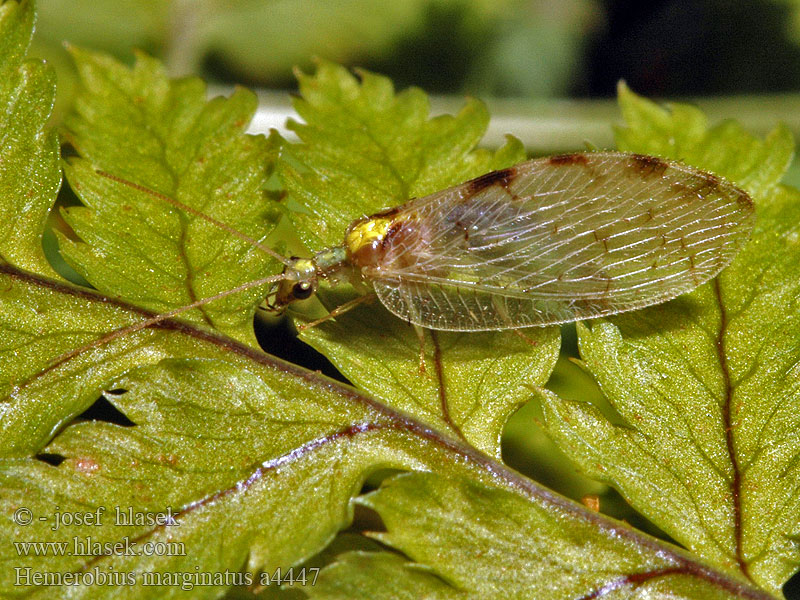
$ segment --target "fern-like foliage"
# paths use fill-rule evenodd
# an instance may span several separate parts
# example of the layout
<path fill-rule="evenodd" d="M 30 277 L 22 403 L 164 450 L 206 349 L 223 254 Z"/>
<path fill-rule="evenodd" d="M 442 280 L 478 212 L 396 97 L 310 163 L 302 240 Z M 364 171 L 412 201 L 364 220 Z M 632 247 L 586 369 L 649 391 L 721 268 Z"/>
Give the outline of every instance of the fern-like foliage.
<path fill-rule="evenodd" d="M 80 288 L 57 278 L 41 252 L 42 228 L 60 182 L 55 136 L 46 126 L 55 86 L 47 66 L 24 59 L 35 17 L 30 3 L 0 5 L 0 228 L 0 386 L 0 557 L 0 596 L 12 598 L 215 598 L 230 594 L 295 597 L 326 598 L 775 598 L 798 565 L 797 438 L 800 295 L 800 194 L 778 183 L 793 151 L 790 136 L 781 128 L 760 142 L 731 122 L 710 129 L 698 111 L 681 105 L 666 111 L 622 88 L 619 99 L 628 126 L 617 133 L 621 149 L 670 156 L 719 173 L 752 193 L 760 219 L 750 243 L 718 279 L 669 304 L 578 327 L 583 364 L 596 378 L 617 413 L 613 418 L 579 399 L 565 400 L 543 389 L 559 353 L 558 329 L 533 330 L 526 341 L 508 333 L 425 335 L 426 371 L 420 374 L 417 336 L 375 302 L 301 334 L 352 382 L 349 386 L 260 351 L 250 325 L 264 289 L 248 290 L 144 329 L 129 328 L 159 313 L 279 271 L 277 261 L 205 220 L 98 172 L 106 172 L 172 197 L 263 242 L 291 228 L 307 253 L 337 243 L 351 220 L 524 159 L 521 143 L 512 139 L 496 153 L 477 148 L 489 119 L 483 104 L 469 100 L 458 115 L 430 118 L 427 97 L 418 89 L 396 93 L 388 79 L 323 63 L 300 79 L 295 143 L 245 133 L 257 102 L 247 90 L 207 101 L 202 81 L 168 79 L 157 61 L 141 55 L 132 68 L 105 57 L 73 48 L 82 86 L 62 136 L 74 155 L 64 165 L 69 184 L 84 204 L 63 213 L 75 236 L 59 236 L 62 257 L 95 288 Z M 556 494 L 502 464 L 499 439 L 508 415 L 535 395 L 543 402 L 546 429 L 582 470 L 611 485 L 681 546 L 659 539 Z M 370 537 L 338 534 L 352 522 L 355 505 L 376 511 L 386 528 Z M 78 418 L 101 396 L 121 414 L 116 423 Z M 358 496 L 367 476 L 384 469 L 401 470 L 368 495 Z M 345 287 L 320 294 L 329 308 L 353 296 Z M 308 306 L 292 316 L 300 322 L 320 307 Z"/>

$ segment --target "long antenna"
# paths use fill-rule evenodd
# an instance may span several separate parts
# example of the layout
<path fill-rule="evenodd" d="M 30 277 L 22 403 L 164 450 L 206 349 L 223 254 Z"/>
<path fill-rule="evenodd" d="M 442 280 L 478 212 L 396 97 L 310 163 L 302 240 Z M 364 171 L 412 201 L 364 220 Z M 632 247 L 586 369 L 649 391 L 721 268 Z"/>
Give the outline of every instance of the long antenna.
<path fill-rule="evenodd" d="M 284 257 L 267 246 L 262 244 L 256 240 L 225 223 L 214 218 L 175 199 L 139 184 L 101 170 L 97 169 L 95 171 L 98 175 L 136 190 L 150 195 L 163 201 L 177 208 L 202 219 L 239 238 L 251 244 L 273 258 L 277 260 L 286 266 L 290 266 L 290 262 Z"/>
<path fill-rule="evenodd" d="M 66 361 L 84 352 L 104 345 L 116 339 L 136 332 L 177 316 L 188 311 L 233 294 L 252 288 L 282 280 L 285 278 L 285 274 L 278 274 L 245 283 L 239 286 L 196 301 L 192 303 L 129 325 L 115 329 L 96 339 L 78 348 L 65 352 L 52 361 L 49 368 L 53 368 Z"/>

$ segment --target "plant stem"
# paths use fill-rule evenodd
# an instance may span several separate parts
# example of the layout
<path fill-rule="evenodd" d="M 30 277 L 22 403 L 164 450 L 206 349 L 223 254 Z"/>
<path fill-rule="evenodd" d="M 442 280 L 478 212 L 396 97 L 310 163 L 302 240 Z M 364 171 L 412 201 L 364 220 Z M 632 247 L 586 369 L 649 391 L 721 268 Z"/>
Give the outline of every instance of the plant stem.
<path fill-rule="evenodd" d="M 614 147 L 613 132 L 608 123 L 622 123 L 616 101 L 612 99 L 589 100 L 579 99 L 493 99 L 486 101 L 492 118 L 484 142 L 484 146 L 495 147 L 503 144 L 505 134 L 512 134 L 521 139 L 531 154 L 546 154 L 586 149 L 588 144 L 600 148 Z M 754 96 L 730 96 L 692 100 L 708 117 L 711 124 L 734 117 L 747 129 L 757 135 L 763 135 L 781 122 L 787 125 L 796 136 L 800 136 L 800 94 L 778 94 Z M 259 93 L 260 105 L 251 127 L 252 133 L 264 133 L 273 127 L 291 140 L 295 136 L 284 127 L 287 118 L 295 116 L 285 92 L 263 91 Z M 464 104 L 461 97 L 432 97 L 432 114 L 455 113 Z M 225 93 L 224 89 L 217 88 L 213 93 Z"/>

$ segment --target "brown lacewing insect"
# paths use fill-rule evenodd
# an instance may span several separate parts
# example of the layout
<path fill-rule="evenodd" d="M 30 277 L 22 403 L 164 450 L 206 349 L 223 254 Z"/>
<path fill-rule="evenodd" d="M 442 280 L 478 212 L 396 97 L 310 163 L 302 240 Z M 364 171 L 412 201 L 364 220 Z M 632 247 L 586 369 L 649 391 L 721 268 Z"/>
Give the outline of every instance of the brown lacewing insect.
<path fill-rule="evenodd" d="M 348 281 L 365 293 L 370 287 L 388 310 L 409 323 L 429 329 L 459 331 L 500 330 L 549 325 L 615 314 L 660 303 L 689 291 L 717 275 L 730 262 L 748 237 L 754 221 L 753 203 L 744 191 L 715 175 L 671 160 L 613 151 L 562 155 L 527 161 L 353 222 L 346 231 L 342 245 L 318 251 L 312 258 L 285 258 L 224 224 L 176 201 L 106 173 L 100 174 L 163 199 L 256 244 L 284 264 L 283 272 L 153 318 L 158 321 L 246 288 L 272 283 L 266 306 L 275 312 L 316 293 L 321 280 L 333 285 Z M 328 318 L 340 314 L 362 300 L 362 296 L 332 311 Z"/>

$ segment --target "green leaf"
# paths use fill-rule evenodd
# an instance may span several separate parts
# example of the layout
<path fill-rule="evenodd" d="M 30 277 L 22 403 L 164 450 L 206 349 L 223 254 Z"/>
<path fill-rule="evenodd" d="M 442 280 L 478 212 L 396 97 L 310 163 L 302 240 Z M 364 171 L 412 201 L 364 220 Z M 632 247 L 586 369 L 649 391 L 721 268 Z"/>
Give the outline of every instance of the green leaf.
<path fill-rule="evenodd" d="M 298 73 L 301 97 L 295 100 L 294 107 L 305 123 L 290 121 L 289 126 L 303 142 L 288 149 L 291 159 L 301 162 L 302 170 L 286 165 L 283 173 L 287 190 L 304 210 L 291 215 L 299 234 L 308 247 L 316 249 L 342 243 L 344 232 L 351 222 L 360 216 L 399 205 L 414 197 L 420 197 L 462 182 L 491 170 L 509 166 L 524 159 L 523 149 L 518 140 L 510 138 L 506 146 L 494 153 L 475 149 L 485 132 L 489 117 L 486 107 L 478 100 L 469 100 L 457 116 L 444 115 L 429 119 L 429 99 L 421 89 L 411 88 L 397 94 L 387 78 L 367 72 L 359 72 L 360 81 L 340 66 L 321 61 L 314 76 Z"/>
<path fill-rule="evenodd" d="M 337 600 L 370 598 L 374 600 L 412 600 L 420 598 L 436 600 L 467 598 L 467 594 L 450 586 L 424 568 L 409 561 L 401 556 L 385 552 L 351 552 L 343 555 L 332 565 L 321 572 L 316 585 L 309 590 L 309 597 L 315 600 Z"/>
<path fill-rule="evenodd" d="M 788 128 L 780 126 L 770 133 L 764 142 L 747 133 L 739 123 L 730 119 L 710 129 L 704 114 L 694 106 L 675 103 L 667 110 L 632 93 L 623 83 L 619 85 L 619 101 L 622 114 L 628 126 L 615 128 L 617 145 L 620 150 L 656 155 L 680 160 L 723 176 L 746 190 L 756 199 L 769 195 L 789 167 L 794 151 L 794 141 Z"/>
<path fill-rule="evenodd" d="M 267 257 L 228 232 L 139 191 L 96 175 L 96 168 L 165 193 L 256 238 L 267 209 L 253 200 L 253 186 L 263 186 L 269 173 L 270 147 L 239 131 L 249 118 L 251 96 L 242 93 L 206 104 L 202 85 L 196 80 L 169 82 L 158 64 L 142 56 L 132 71 L 105 57 L 74 51 L 85 84 L 74 115 L 67 120 L 70 139 L 84 157 L 66 170 L 87 207 L 72 208 L 65 217 L 85 244 L 62 239 L 62 250 L 69 263 L 99 290 L 162 313 L 265 275 Z M 325 205 L 320 223 L 341 222 L 339 242 L 349 222 L 380 205 L 363 205 L 364 189 L 348 192 L 352 169 L 374 170 L 369 188 L 399 187 L 398 197 L 387 201 L 399 203 L 411 189 L 432 190 L 522 159 L 521 146 L 514 140 L 495 154 L 473 149 L 488 121 L 484 107 L 475 101 L 460 116 L 428 120 L 427 97 L 417 89 L 400 96 L 414 97 L 408 121 L 397 122 L 403 99 L 395 100 L 389 80 L 365 73 L 362 85 L 343 69 L 324 63 L 314 78 L 304 77 L 302 111 L 313 125 L 296 125 L 299 133 L 319 139 L 318 146 L 287 147 L 285 152 L 308 160 L 309 171 L 301 175 L 285 166 L 297 197 L 339 196 L 339 204 Z M 464 336 L 442 335 L 438 346 L 429 343 L 429 374 L 417 376 L 418 339 L 412 330 L 381 310 L 381 322 L 393 324 L 395 348 L 385 346 L 385 327 L 361 311 L 361 326 L 350 329 L 351 317 L 307 333 L 307 341 L 328 353 L 343 373 L 373 395 L 454 433 L 498 457 L 500 435 L 507 416 L 530 397 L 529 385 L 543 385 L 558 355 L 558 330 L 553 328 L 530 333 L 535 349 L 511 334 Z M 251 320 L 255 307 L 264 294 L 263 286 L 187 313 L 191 320 L 211 326 L 252 344 Z M 357 115 L 369 124 L 364 137 L 356 138 L 340 129 L 342 114 Z M 357 86 L 333 114 L 320 109 L 351 85 Z M 321 181 L 320 153 L 336 150 L 337 161 Z M 396 139 L 391 160 L 373 156 L 374 143 L 385 144 Z M 114 142 L 119 134 L 133 141 L 134 154 Z M 238 164 L 251 175 L 245 178 L 230 171 Z M 337 159 L 348 155 L 353 166 L 341 168 Z M 325 81 L 324 92 L 315 92 L 317 81 Z M 239 201 L 252 210 L 232 209 Z M 461 343 L 471 337 L 474 344 Z"/>
<path fill-rule="evenodd" d="M 272 211 L 260 202 L 270 172 L 271 143 L 242 135 L 253 104 L 245 92 L 207 103 L 194 80 L 168 81 L 155 63 L 143 57 L 132 70 L 102 57 L 75 51 L 86 89 L 69 124 L 69 138 L 82 157 L 69 167 L 71 182 L 89 206 L 69 212 L 69 220 L 84 242 L 63 241 L 66 255 L 108 296 L 54 281 L 8 265 L 0 265 L 0 316 L 3 410 L 0 422 L 2 539 L 20 542 L 81 542 L 88 536 L 100 544 L 184 543 L 185 551 L 127 555 L 104 550 L 43 556 L 9 543 L 1 551 L 6 564 L 31 568 L 30 574 L 68 575 L 62 586 L 20 587 L 19 570 L 0 573 L 0 594 L 51 597 L 217 597 L 229 586 L 229 579 L 184 590 L 198 574 L 267 573 L 305 563 L 352 519 L 350 500 L 370 473 L 382 468 L 432 471 L 491 495 L 505 489 L 504 507 L 519 502 L 547 522 L 564 524 L 563 536 L 582 531 L 625 546 L 634 557 L 644 555 L 679 564 L 685 578 L 663 578 L 665 593 L 688 599 L 698 586 L 710 585 L 712 594 L 757 598 L 767 595 L 668 546 L 566 500 L 511 471 L 494 457 L 498 425 L 522 397 L 523 386 L 545 379 L 557 343 L 554 330 L 543 331 L 537 347 L 501 360 L 498 339 L 476 337 L 486 348 L 438 335 L 439 362 L 427 347 L 429 368 L 438 380 L 423 393 L 437 395 L 418 411 L 430 419 L 419 420 L 352 388 L 287 363 L 206 327 L 211 323 L 249 342 L 249 326 L 230 324 L 221 310 L 191 317 L 200 324 L 170 319 L 144 327 L 152 313 L 133 302 L 158 310 L 181 304 L 188 288 L 196 297 L 275 266 L 251 248 L 216 230 L 210 223 L 145 193 L 98 174 L 97 167 L 197 206 L 261 239 L 266 233 L 261 216 Z M 387 133 L 412 142 L 399 148 L 414 170 L 400 171 L 401 163 L 361 160 L 374 183 L 383 185 L 386 165 L 402 175 L 394 184 L 423 191 L 517 159 L 519 146 L 511 143 L 499 154 L 471 150 L 479 136 L 482 108 L 470 103 L 473 116 L 427 120 L 426 114 L 399 131 L 372 115 L 357 83 L 351 112 Z M 105 514 L 174 511 L 179 525 L 119 525 L 112 519 L 53 528 L 55 514 L 86 515 L 104 506 Z M 444 390 L 473 395 L 450 411 L 465 425 L 461 437 L 434 409 Z M 102 393 L 125 425 L 74 419 Z M 359 376 L 375 385 L 392 346 L 363 367 Z M 128 574 L 138 586 L 103 586 L 83 575 Z M 201 283 L 209 264 L 229 269 L 214 285 Z M 17 509 L 29 509 L 34 520 L 26 526 L 12 521 Z M 505 388 L 489 376 L 520 370 Z M 387 87 L 376 76 L 364 77 L 371 94 Z M 405 341 L 413 374 L 419 378 L 413 342 Z M 583 551 L 567 556 L 573 570 L 586 561 Z M 330 167 L 332 188 L 341 191 L 343 175 Z M 162 576 L 158 587 L 140 585 L 147 573 Z M 299 189 L 306 181 L 303 163 L 294 158 Z M 617 582 L 613 576 L 592 582 L 600 592 Z M 348 136 L 332 127 L 330 150 Z M 468 374 L 484 376 L 484 388 L 469 383 Z M 434 485 L 445 496 L 449 489 L 445 479 Z M 173 280 L 153 275 L 153 270 L 176 274 Z M 365 331 L 342 332 L 356 340 Z M 241 191 L 240 204 L 226 196 Z M 296 156 L 314 153 L 301 145 Z M 394 99 L 377 94 L 390 108 Z M 455 371 L 456 359 L 467 364 Z"/>
<path fill-rule="evenodd" d="M 691 107 L 675 106 L 670 113 L 622 89 L 620 99 L 629 127 L 618 132 L 622 148 L 682 158 L 696 166 L 720 172 L 748 190 L 756 201 L 758 221 L 749 244 L 717 279 L 668 304 L 579 327 L 581 357 L 626 425 L 614 425 L 607 417 L 586 403 L 565 401 L 543 391 L 547 425 L 559 443 L 586 472 L 616 487 L 635 508 L 682 544 L 722 569 L 739 573 L 775 594 L 800 564 L 796 536 L 800 522 L 800 505 L 792 499 L 800 477 L 795 466 L 800 408 L 797 365 L 800 360 L 800 228 L 800 193 L 777 185 L 792 156 L 792 140 L 784 128 L 778 128 L 761 143 L 732 122 L 708 129 L 701 114 Z"/>
<path fill-rule="evenodd" d="M 264 195 L 278 141 L 244 134 L 258 103 L 254 94 L 239 88 L 230 98 L 217 97 L 207 102 L 205 84 L 198 79 L 168 80 L 160 63 L 141 54 L 132 70 L 107 57 L 73 49 L 83 86 L 75 103 L 75 112 L 66 119 L 67 137 L 83 158 L 72 162 L 66 175 L 86 206 L 64 210 L 65 219 L 84 243 L 60 237 L 61 252 L 70 265 L 100 291 L 163 313 L 266 275 L 275 263 L 250 243 L 201 218 L 188 214 L 153 196 L 98 175 L 97 169 L 173 198 L 256 239 L 264 240 L 277 216 Z M 214 327 L 253 346 L 252 315 L 266 292 L 258 287 L 184 314 L 184 318 Z"/>
<path fill-rule="evenodd" d="M 55 79 L 53 71 L 41 61 L 24 59 L 33 33 L 35 16 L 32 2 L 20 3 L 9 1 L 0 5 L 0 149 L 0 197 L 4 198 L 0 212 L 0 259 L 43 274 L 56 275 L 43 255 L 42 236 L 45 222 L 60 187 L 58 136 L 46 126 L 55 101 Z"/>
<path fill-rule="evenodd" d="M 600 527 L 591 519 L 579 519 L 522 499 L 519 495 L 458 478 L 452 479 L 433 474 L 416 473 L 397 476 L 385 482 L 378 491 L 358 499 L 359 503 L 378 511 L 388 531 L 371 536 L 401 551 L 411 559 L 405 563 L 387 554 L 348 554 L 320 574 L 321 593 L 312 589 L 312 597 L 331 597 L 330 588 L 343 591 L 341 598 L 371 597 L 373 590 L 381 590 L 386 580 L 390 589 L 401 589 L 402 575 L 410 577 L 415 587 L 436 597 L 457 598 L 597 598 L 616 590 L 641 596 L 703 599 L 744 597 L 753 591 L 744 580 L 719 584 L 709 570 L 676 548 L 650 547 L 619 522 Z M 363 569 L 360 577 L 353 572 L 357 564 L 374 566 L 375 571 Z M 449 592 L 442 586 L 443 580 L 451 586 Z"/>
<path fill-rule="evenodd" d="M 3 422 L 5 437 L 23 446 L 32 433 L 12 427 L 41 427 L 68 399 L 106 389 L 106 399 L 132 423 L 126 427 L 95 420 L 65 425 L 38 457 L 0 460 L 2 490 L 0 537 L 23 544 L 3 546 L 2 559 L 19 567 L 32 584 L 40 574 L 124 573 L 141 585 L 145 576 L 158 578 L 159 587 L 129 587 L 131 598 L 155 592 L 162 598 L 176 597 L 182 582 L 198 573 L 252 572 L 256 575 L 299 564 L 321 549 L 352 517 L 347 504 L 368 473 L 378 468 L 423 469 L 509 490 L 509 503 L 527 504 L 581 538 L 589 533 L 627 541 L 629 547 L 678 562 L 694 586 L 710 584 L 716 594 L 728 589 L 734 597 L 767 598 L 724 574 L 710 570 L 658 542 L 555 495 L 469 447 L 346 386 L 264 354 L 228 338 L 173 321 L 116 338 L 101 346 L 65 356 L 62 349 L 79 347 L 109 328 L 142 319 L 143 311 L 6 267 L 3 272 L 1 307 L 16 306 L 18 312 L 1 320 L 7 340 L 11 331 L 47 331 L 23 339 L 29 348 L 28 373 L 8 372 L 14 392 Z M 40 555 L 27 542 L 88 543 L 87 537 L 106 548 L 144 547 L 161 549 L 144 555 L 92 550 L 88 554 Z M 42 593 L 91 598 L 117 597 L 116 587 L 85 584 L 43 588 Z M 175 512 L 178 527 L 147 523 L 123 527 L 115 516 L 116 507 L 128 514 Z M 55 514 L 92 515 L 104 506 L 102 524 L 86 523 L 58 527 Z M 17 593 L 20 573 L 8 568 L 0 576 L 0 594 Z M 230 583 L 195 588 L 193 597 L 213 597 Z M 28 526 L 15 525 L 11 516 L 22 507 L 35 517 Z M 679 583 L 666 582 L 674 597 L 693 598 Z M 573 566 L 585 563 L 585 552 L 572 552 Z M 46 330 L 42 324 L 64 321 L 60 329 Z M 161 359 L 156 366 L 135 367 Z"/>
<path fill-rule="evenodd" d="M 479 474 L 475 462 L 455 460 L 461 451 L 453 449 L 446 439 L 426 433 L 420 426 L 353 391 L 230 341 L 228 359 L 164 360 L 157 366 L 133 370 L 113 383 L 118 390 L 105 396 L 134 423 L 130 428 L 93 420 L 68 426 L 43 452 L 64 459 L 57 467 L 35 458 L 0 463 L 3 494 L 2 538 L 22 543 L 2 545 L 2 559 L 27 573 L 128 573 L 139 586 L 138 595 L 158 593 L 161 598 L 176 597 L 187 574 L 236 572 L 243 568 L 256 575 L 297 564 L 319 551 L 351 518 L 347 500 L 358 491 L 367 472 L 378 465 L 396 468 L 442 468 L 447 472 L 473 471 L 480 479 L 491 481 L 490 471 Z M 77 598 L 117 598 L 114 586 L 85 585 L 50 588 Z M 88 547 L 90 541 L 99 545 L 120 543 L 156 553 L 148 555 L 113 553 L 103 556 Z M 70 552 L 64 556 L 40 556 L 26 542 L 68 543 Z M 121 522 L 117 509 L 124 515 L 174 514 L 174 524 Z M 0 576 L 0 594 L 10 594 L 19 589 L 20 573 L 6 568 Z M 56 514 L 100 514 L 93 523 L 59 525 Z M 24 529 L 14 524 L 10 514 L 21 507 L 30 511 L 34 520 Z M 231 583 L 198 587 L 192 597 L 215 597 Z M 146 586 L 151 576 L 164 585 Z M 77 555 L 80 548 L 90 555 Z"/>
<path fill-rule="evenodd" d="M 291 124 L 303 144 L 287 146 L 286 153 L 297 166 L 284 164 L 286 188 L 303 209 L 290 214 L 302 239 L 314 248 L 341 243 L 347 226 L 357 218 L 461 182 L 488 171 L 520 162 L 524 157 L 520 144 L 513 138 L 495 154 L 475 149 L 486 129 L 489 117 L 483 104 L 470 100 L 458 115 L 429 118 L 428 98 L 421 90 L 411 89 L 395 94 L 389 79 L 363 71 L 360 82 L 343 68 L 322 62 L 314 76 L 300 75 L 301 98 L 294 105 L 306 122 Z M 429 334 L 425 335 L 425 373 L 418 372 L 419 341 L 413 329 L 376 306 L 356 310 L 302 333 L 302 338 L 328 357 L 349 380 L 387 404 L 399 408 L 436 427 L 442 427 L 495 457 L 500 457 L 500 434 L 508 416 L 530 397 L 530 386 L 544 384 L 557 359 L 559 344 L 558 328 L 530 329 L 527 342 L 513 333 Z M 327 294 L 326 303 L 331 309 L 343 303 L 347 296 Z"/>
<path fill-rule="evenodd" d="M 265 275 L 274 262 L 257 249 L 206 221 L 181 212 L 159 199 L 96 174 L 96 167 L 171 195 L 229 222 L 254 237 L 262 237 L 269 226 L 263 217 L 274 214 L 261 191 L 272 170 L 270 160 L 277 142 L 242 134 L 255 105 L 252 94 L 242 91 L 230 99 L 205 100 L 203 85 L 197 80 L 168 81 L 158 63 L 143 57 L 132 71 L 109 59 L 75 50 L 86 83 L 77 114 L 69 119 L 71 143 L 89 158 L 76 160 L 68 169 L 74 186 L 89 206 L 68 209 L 67 221 L 89 244 L 61 238 L 61 249 L 74 267 L 103 292 L 162 312 Z M 52 435 L 93 402 L 106 384 L 130 368 L 169 356 L 195 356 L 199 350 L 171 335 L 160 336 L 154 329 L 141 336 L 113 337 L 96 349 L 87 346 L 111 330 L 141 321 L 149 315 L 126 304 L 100 303 L 97 297 L 75 288 L 41 281 L 8 265 L 3 272 L 7 301 L 0 308 L 5 331 L 2 389 L 5 406 L 0 428 L 0 455 L 22 456 L 39 451 Z M 264 291 L 250 290 L 185 316 L 206 325 L 211 324 L 253 345 L 252 315 Z M 200 349 L 200 355 L 221 357 L 219 350 L 206 354 Z"/>
<path fill-rule="evenodd" d="M 225 351 L 224 344 L 198 332 L 187 333 L 179 324 L 164 325 L 125 335 L 108 333 L 119 328 L 139 323 L 152 314 L 121 302 L 111 300 L 82 289 L 34 276 L 4 264 L 0 269 L 0 280 L 3 286 L 0 319 L 4 343 L 0 355 L 3 362 L 1 385 L 4 411 L 0 420 L 0 457 L 20 457 L 35 454 L 67 423 L 90 406 L 104 389 L 125 372 L 140 365 L 154 363 L 166 357 L 207 357 L 235 359 Z M 92 343 L 103 339 L 104 343 L 93 348 Z"/>
<path fill-rule="evenodd" d="M 382 309 L 372 306 L 370 309 L 354 310 L 302 333 L 301 337 L 325 355 L 349 380 L 374 397 L 454 436 L 461 438 L 495 458 L 500 458 L 500 438 L 508 416 L 531 398 L 531 386 L 544 385 L 558 357 L 560 339 L 557 328 L 537 329 L 526 333 L 527 341 L 510 332 L 450 333 L 426 331 L 424 335 L 425 372 L 419 370 L 420 343 L 412 327 Z"/>
<path fill-rule="evenodd" d="M 36 36 L 52 45 L 61 45 L 65 39 L 83 46 L 101 49 L 127 59 L 131 58 L 133 48 L 163 47 L 166 43 L 164 39 L 169 32 L 168 23 L 170 4 L 157 0 L 143 0 L 134 4 L 125 5 L 113 0 L 49 0 L 38 3 L 40 28 Z"/>

